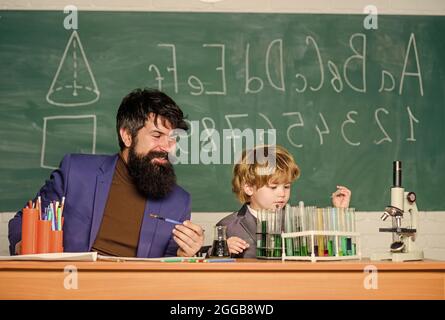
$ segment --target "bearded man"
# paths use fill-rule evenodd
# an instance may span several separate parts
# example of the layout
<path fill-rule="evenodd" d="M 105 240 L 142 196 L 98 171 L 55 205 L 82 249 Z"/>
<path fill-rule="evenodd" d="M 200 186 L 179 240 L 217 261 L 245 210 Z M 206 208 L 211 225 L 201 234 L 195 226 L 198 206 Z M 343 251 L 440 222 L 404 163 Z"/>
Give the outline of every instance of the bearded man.
<path fill-rule="evenodd" d="M 63 245 L 65 252 L 84 252 L 95 251 L 104 255 L 133 257 L 194 256 L 200 249 L 204 241 L 203 229 L 190 221 L 191 211 L 191 199 L 189 193 L 177 185 L 174 169 L 169 159 L 175 152 L 176 140 L 172 133 L 177 129 L 188 130 L 183 113 L 171 98 L 158 90 L 136 89 L 123 99 L 117 113 L 116 126 L 120 149 L 120 153 L 113 155 L 101 155 L 69 154 L 64 157 L 58 169 L 52 172 L 51 176 L 37 194 L 34 200 L 41 199 L 41 208 L 45 208 L 49 205 L 64 198 L 63 213 L 64 220 L 63 227 L 64 238 Z M 21 233 L 22 211 L 20 210 L 9 222 L 10 255 L 20 254 L 22 237 Z M 153 214 L 169 220 L 154 219 Z M 174 220 L 182 224 L 175 224 L 168 222 Z"/>

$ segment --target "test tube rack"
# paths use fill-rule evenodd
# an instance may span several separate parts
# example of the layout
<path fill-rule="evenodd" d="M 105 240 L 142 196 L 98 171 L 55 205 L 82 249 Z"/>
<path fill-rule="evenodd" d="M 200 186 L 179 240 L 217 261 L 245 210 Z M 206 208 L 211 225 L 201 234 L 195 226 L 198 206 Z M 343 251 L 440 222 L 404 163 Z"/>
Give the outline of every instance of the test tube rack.
<path fill-rule="evenodd" d="M 356 232 L 332 231 L 325 231 L 317 230 L 315 231 L 308 231 L 285 233 L 281 233 L 282 241 L 282 261 L 288 260 L 311 261 L 311 262 L 322 261 L 349 260 L 361 260 L 361 249 L 360 234 Z M 286 239 L 303 239 L 309 237 L 310 239 L 311 254 L 306 256 L 286 255 Z M 316 253 L 315 243 L 316 237 L 327 237 L 325 236 L 334 237 L 335 251 L 335 256 L 323 256 L 314 254 Z M 343 255 L 340 250 L 341 246 L 341 238 L 355 238 L 356 247 L 355 254 L 349 255 Z"/>

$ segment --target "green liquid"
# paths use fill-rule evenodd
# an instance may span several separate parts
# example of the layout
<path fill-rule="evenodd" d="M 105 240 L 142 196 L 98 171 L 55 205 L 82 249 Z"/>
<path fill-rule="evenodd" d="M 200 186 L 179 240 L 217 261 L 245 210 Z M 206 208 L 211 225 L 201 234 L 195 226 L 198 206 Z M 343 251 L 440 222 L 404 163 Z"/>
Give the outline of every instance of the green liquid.
<path fill-rule="evenodd" d="M 275 257 L 281 257 L 282 255 L 282 240 L 281 235 L 275 235 Z"/>
<path fill-rule="evenodd" d="M 285 239 L 286 249 L 286 254 L 287 256 L 291 256 L 294 255 L 293 248 L 293 239 L 287 238 Z"/>

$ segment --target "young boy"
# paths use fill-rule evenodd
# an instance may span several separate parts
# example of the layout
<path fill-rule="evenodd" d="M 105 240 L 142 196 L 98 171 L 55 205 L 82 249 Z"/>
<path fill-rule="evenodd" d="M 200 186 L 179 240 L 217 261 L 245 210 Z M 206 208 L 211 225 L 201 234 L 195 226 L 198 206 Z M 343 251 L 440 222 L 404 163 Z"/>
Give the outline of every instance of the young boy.
<path fill-rule="evenodd" d="M 232 190 L 243 205 L 239 211 L 233 213 L 219 221 L 217 225 L 227 226 L 227 232 L 229 251 L 235 257 L 256 258 L 256 225 L 257 209 L 268 209 L 272 210 L 284 207 L 289 200 L 291 185 L 300 175 L 300 170 L 290 153 L 284 147 L 277 146 L 259 146 L 251 150 L 242 152 L 241 160 L 234 167 L 232 182 Z M 337 190 L 332 195 L 332 202 L 335 207 L 348 207 L 351 195 L 350 190 L 342 186 L 337 186 Z M 264 159 L 272 159 L 273 156 L 274 161 L 265 162 Z"/>

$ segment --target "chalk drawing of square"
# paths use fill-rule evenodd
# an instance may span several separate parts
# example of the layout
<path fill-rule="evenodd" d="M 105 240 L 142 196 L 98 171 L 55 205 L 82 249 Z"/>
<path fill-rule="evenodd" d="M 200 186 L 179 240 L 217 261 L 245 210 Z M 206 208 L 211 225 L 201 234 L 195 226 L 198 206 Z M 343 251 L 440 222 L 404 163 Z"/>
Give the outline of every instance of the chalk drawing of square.
<path fill-rule="evenodd" d="M 41 160 L 40 167 L 50 169 L 57 169 L 60 162 L 64 155 L 68 153 L 88 153 L 95 154 L 96 144 L 96 130 L 97 126 L 96 115 L 75 115 L 71 116 L 56 116 L 44 117 L 42 146 L 41 151 Z"/>

